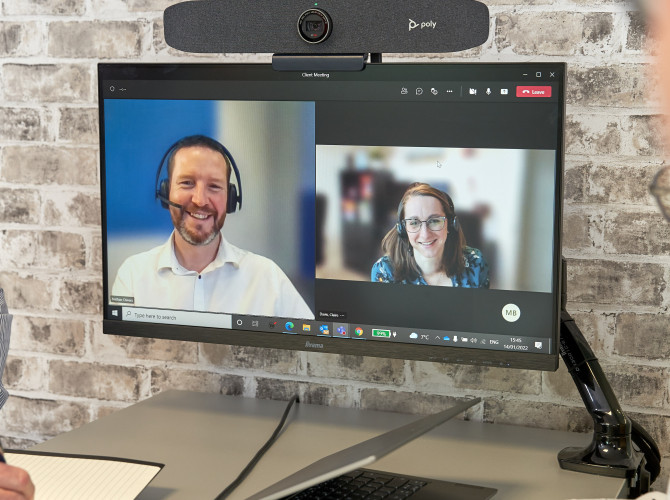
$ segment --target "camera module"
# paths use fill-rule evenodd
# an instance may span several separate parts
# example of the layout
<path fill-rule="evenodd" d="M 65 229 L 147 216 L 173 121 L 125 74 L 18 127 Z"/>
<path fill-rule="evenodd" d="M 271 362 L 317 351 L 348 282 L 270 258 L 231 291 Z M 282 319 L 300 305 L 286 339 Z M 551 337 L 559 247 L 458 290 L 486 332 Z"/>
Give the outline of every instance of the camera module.
<path fill-rule="evenodd" d="M 309 43 L 320 43 L 326 40 L 330 34 L 332 25 L 332 21 L 327 13 L 321 9 L 314 8 L 303 12 L 299 18 L 298 23 L 298 32 L 303 40 Z"/>

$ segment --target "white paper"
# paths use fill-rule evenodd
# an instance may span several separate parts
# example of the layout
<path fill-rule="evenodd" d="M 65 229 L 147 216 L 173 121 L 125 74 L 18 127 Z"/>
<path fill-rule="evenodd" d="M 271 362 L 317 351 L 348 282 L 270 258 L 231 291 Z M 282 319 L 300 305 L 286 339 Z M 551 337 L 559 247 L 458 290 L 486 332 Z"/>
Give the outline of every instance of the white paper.
<path fill-rule="evenodd" d="M 61 500 L 65 498 L 72 500 L 107 500 L 132 500 L 143 490 L 162 468 L 158 465 L 121 461 L 111 458 L 58 456 L 39 454 L 26 454 L 7 451 L 4 456 L 8 464 L 25 469 L 30 475 L 36 489 L 35 500 Z"/>

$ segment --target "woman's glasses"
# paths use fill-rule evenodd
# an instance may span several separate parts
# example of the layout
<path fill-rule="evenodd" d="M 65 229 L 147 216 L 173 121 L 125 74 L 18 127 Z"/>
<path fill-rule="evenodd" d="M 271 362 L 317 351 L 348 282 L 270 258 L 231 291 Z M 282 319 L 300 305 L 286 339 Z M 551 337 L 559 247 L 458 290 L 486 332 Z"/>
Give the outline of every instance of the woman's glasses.
<path fill-rule="evenodd" d="M 407 232 L 411 233 L 415 233 L 420 231 L 423 223 L 425 223 L 427 228 L 432 231 L 439 231 L 443 229 L 445 225 L 446 221 L 445 215 L 440 217 L 432 217 L 428 219 L 423 221 L 416 218 L 405 219 L 402 221 L 405 228 Z"/>

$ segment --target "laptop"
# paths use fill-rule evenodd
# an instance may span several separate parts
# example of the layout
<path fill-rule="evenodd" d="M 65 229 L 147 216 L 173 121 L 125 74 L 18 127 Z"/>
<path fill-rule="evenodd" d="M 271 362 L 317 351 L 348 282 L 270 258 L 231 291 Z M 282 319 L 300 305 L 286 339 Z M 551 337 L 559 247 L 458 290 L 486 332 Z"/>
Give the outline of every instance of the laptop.
<path fill-rule="evenodd" d="M 480 397 L 457 404 L 446 410 L 425 417 L 330 455 L 317 461 L 248 498 L 247 500 L 271 500 L 280 499 L 342 475 L 367 466 L 407 443 L 422 435 L 480 402 Z M 435 481 L 444 485 L 466 490 L 462 494 L 453 497 L 474 500 L 484 500 L 492 497 L 497 490 L 489 488 L 439 481 Z M 412 499 L 430 498 L 443 499 L 452 497 L 428 492 L 429 496 L 421 495 L 422 489 Z"/>

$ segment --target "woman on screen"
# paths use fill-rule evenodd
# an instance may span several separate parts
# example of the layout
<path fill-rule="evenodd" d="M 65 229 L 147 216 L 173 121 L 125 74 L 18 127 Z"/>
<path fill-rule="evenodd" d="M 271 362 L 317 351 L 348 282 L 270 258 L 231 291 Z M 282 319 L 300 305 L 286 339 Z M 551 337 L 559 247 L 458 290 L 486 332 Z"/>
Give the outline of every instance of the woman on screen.
<path fill-rule="evenodd" d="M 459 225 L 451 198 L 444 192 L 424 183 L 415 183 L 410 185 L 404 194 L 398 208 L 398 219 L 395 227 L 388 232 L 382 242 L 383 256 L 372 266 L 371 281 L 378 282 L 477 288 L 489 288 L 489 266 L 478 249 L 466 246 L 465 237 Z"/>

